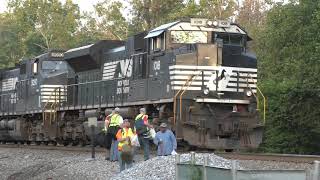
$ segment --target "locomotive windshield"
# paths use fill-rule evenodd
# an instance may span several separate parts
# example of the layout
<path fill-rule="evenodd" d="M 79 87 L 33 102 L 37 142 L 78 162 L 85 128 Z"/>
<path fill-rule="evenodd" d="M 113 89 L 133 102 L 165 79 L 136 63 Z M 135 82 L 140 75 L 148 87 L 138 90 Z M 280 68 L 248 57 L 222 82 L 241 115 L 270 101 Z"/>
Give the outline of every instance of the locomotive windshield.
<path fill-rule="evenodd" d="M 244 40 L 243 35 L 239 34 L 223 33 L 215 33 L 214 37 L 216 42 L 216 39 L 221 39 L 223 40 L 223 44 L 236 45 L 243 46 L 244 44 Z"/>
<path fill-rule="evenodd" d="M 42 64 L 42 71 L 45 73 L 57 73 L 66 72 L 68 68 L 67 67 L 67 63 L 64 61 L 43 61 Z"/>
<path fill-rule="evenodd" d="M 207 43 L 208 39 L 208 32 L 202 31 L 171 31 L 171 37 L 172 43 L 182 43 L 186 44 L 201 43 Z"/>

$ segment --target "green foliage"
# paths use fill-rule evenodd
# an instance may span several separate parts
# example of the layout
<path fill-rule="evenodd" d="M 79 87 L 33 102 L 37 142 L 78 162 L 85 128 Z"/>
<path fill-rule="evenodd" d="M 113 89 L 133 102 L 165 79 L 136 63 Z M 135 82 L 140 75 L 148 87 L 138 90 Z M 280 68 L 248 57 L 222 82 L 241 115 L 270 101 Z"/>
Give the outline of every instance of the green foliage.
<path fill-rule="evenodd" d="M 268 98 L 268 105 L 269 109 L 268 114 L 265 140 L 263 146 L 264 150 L 270 152 L 293 153 L 320 153 L 320 145 L 319 141 L 320 137 L 320 107 L 320 96 L 320 81 L 318 73 L 320 72 L 319 55 L 320 57 L 319 44 L 320 37 L 319 35 L 320 21 L 319 17 L 320 9 L 320 2 L 316 1 L 306 1 L 292 2 L 285 5 L 279 4 L 274 6 L 267 15 L 266 24 L 258 37 L 258 46 L 257 51 L 259 59 L 259 70 L 260 84 L 264 92 Z"/>
<path fill-rule="evenodd" d="M 177 18 L 177 13 L 181 11 L 183 9 L 184 5 L 183 0 L 161 0 L 163 1 L 155 0 L 129 0 L 130 4 L 132 4 L 132 11 L 131 9 L 132 16 L 131 27 L 135 27 L 135 31 L 149 30 L 150 29 L 162 24 L 167 23 Z"/>
<path fill-rule="evenodd" d="M 1 36 L 0 39 L 0 43 L 1 47 L 0 52 L 1 66 L 4 67 L 12 66 L 23 57 L 33 57 L 42 53 L 48 50 L 57 48 L 62 49 L 67 49 L 76 45 L 76 41 L 74 36 L 77 30 L 80 17 L 79 9 L 77 5 L 73 4 L 71 0 L 67 0 L 63 5 L 59 0 L 8 0 L 8 12 L 1 14 L 0 31 Z"/>
<path fill-rule="evenodd" d="M 107 33 L 106 36 L 110 38 L 107 39 L 116 39 L 121 40 L 125 39 L 128 35 L 128 23 L 125 18 L 121 12 L 123 8 L 123 6 L 121 2 L 105 0 L 104 2 L 98 3 L 95 7 L 95 9 L 98 15 L 101 20 L 101 22 L 97 23 L 98 29 L 98 31 Z"/>
<path fill-rule="evenodd" d="M 266 16 L 267 8 L 267 4 L 265 0 L 244 0 L 242 5 L 239 9 L 239 13 L 237 17 L 236 18 L 236 22 L 247 31 L 250 37 L 254 40 L 248 43 L 250 50 L 255 51 L 256 51 L 257 45 L 257 41 L 255 41 L 259 34 L 261 29 L 264 27 Z"/>
<path fill-rule="evenodd" d="M 229 18 L 234 15 L 237 8 L 237 5 L 235 1 L 233 0 L 200 0 L 200 5 L 201 9 L 200 14 L 202 17 L 205 17 L 213 19 L 221 19 L 223 20 Z"/>
<path fill-rule="evenodd" d="M 319 138 L 320 140 L 320 125 L 319 121 L 320 113 L 320 92 L 304 90 L 303 91 L 299 88 L 295 88 L 288 91 L 279 93 L 275 93 L 271 96 L 272 100 L 269 112 L 272 120 L 267 122 L 266 138 L 264 144 L 264 150 L 268 152 L 285 153 L 312 154 L 316 154 L 319 153 L 320 147 Z"/>

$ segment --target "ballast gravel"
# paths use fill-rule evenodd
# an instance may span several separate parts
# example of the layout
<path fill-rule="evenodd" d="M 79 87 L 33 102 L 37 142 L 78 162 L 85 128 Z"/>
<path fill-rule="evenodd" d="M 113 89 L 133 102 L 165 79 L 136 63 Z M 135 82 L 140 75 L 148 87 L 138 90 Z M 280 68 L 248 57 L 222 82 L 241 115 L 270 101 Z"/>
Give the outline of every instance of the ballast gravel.
<path fill-rule="evenodd" d="M 99 152 L 96 155 L 96 159 L 90 162 L 91 152 L 58 151 L 60 150 L 41 150 L 22 148 L 4 148 L 0 147 L 0 179 L 7 179 L 22 180 L 35 179 L 37 180 L 50 179 L 54 180 L 59 179 L 67 180 L 72 179 L 83 180 L 87 179 L 120 180 L 173 180 L 175 177 L 175 156 L 155 157 L 143 162 L 143 156 L 141 152 L 135 155 L 135 162 L 132 168 L 125 170 L 120 173 L 118 162 L 112 162 L 104 160 L 105 153 Z M 302 163 L 293 163 L 264 161 L 240 160 L 238 167 L 240 169 L 311 169 L 313 165 Z M 195 164 L 203 165 L 205 158 L 208 158 L 208 165 L 210 166 L 229 169 L 231 168 L 231 161 L 211 153 L 197 153 L 195 156 Z M 191 154 L 180 154 L 180 162 L 191 162 Z"/>
<path fill-rule="evenodd" d="M 99 179 L 107 180 L 119 172 L 119 167 L 118 162 L 112 162 L 104 160 L 106 154 L 101 152 L 96 153 L 96 160 L 91 160 L 91 152 L 85 152 L 64 151 L 54 150 L 41 150 L 17 148 L 0 148 L 0 179 L 25 180 L 29 179 L 42 180 L 50 179 L 55 180 L 71 180 L 78 179 L 76 180 L 94 179 L 101 180 Z M 143 157 L 142 155 L 137 155 L 136 158 L 137 162 L 142 161 Z"/>
<path fill-rule="evenodd" d="M 156 157 L 146 161 L 140 163 L 131 168 L 124 171 L 112 178 L 114 180 L 148 180 L 152 179 L 163 180 L 171 180 L 175 179 L 175 156 L 164 156 L 160 157 Z M 231 161 L 218 156 L 211 153 L 212 154 L 203 153 L 195 154 L 195 164 L 203 165 L 205 158 L 208 158 L 208 165 L 214 167 L 224 168 L 229 169 L 231 168 Z M 191 153 L 185 154 L 180 155 L 180 163 L 186 163 L 191 162 Z"/>

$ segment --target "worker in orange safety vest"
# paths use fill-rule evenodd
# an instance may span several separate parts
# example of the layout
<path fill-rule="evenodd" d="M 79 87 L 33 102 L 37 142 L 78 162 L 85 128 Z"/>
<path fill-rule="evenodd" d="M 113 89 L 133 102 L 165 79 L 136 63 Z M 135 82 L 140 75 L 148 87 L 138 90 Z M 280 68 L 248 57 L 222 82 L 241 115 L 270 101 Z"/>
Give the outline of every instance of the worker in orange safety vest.
<path fill-rule="evenodd" d="M 119 143 L 118 144 L 118 158 L 120 167 L 120 171 L 122 171 L 128 168 L 132 167 L 133 159 L 133 152 L 132 147 L 130 141 L 134 134 L 131 128 L 130 127 L 130 123 L 128 119 L 125 119 L 123 122 L 122 127 L 123 128 L 119 129 L 116 135 L 116 137 Z"/>

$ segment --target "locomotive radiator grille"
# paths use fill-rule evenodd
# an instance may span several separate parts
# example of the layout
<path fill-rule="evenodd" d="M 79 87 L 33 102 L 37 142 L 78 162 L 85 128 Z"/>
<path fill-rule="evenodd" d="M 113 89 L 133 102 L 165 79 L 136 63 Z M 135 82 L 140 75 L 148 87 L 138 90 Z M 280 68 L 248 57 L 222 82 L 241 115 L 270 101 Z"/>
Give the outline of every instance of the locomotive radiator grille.
<path fill-rule="evenodd" d="M 251 68 L 228 67 L 220 66 L 198 66 L 178 65 L 174 65 L 169 67 L 171 84 L 173 90 L 180 90 L 185 82 L 191 75 L 204 74 L 195 78 L 187 90 L 191 90 L 198 91 L 202 90 L 202 85 L 211 89 L 209 90 L 215 90 L 223 92 L 223 91 L 228 92 L 243 92 L 250 87 L 254 93 L 256 93 L 257 73 L 257 69 Z"/>
<path fill-rule="evenodd" d="M 18 78 L 16 77 L 14 78 L 10 78 L 2 80 L 1 86 L 1 90 L 2 92 L 6 91 L 10 91 L 15 89 L 17 87 L 15 87 L 18 80 Z"/>

